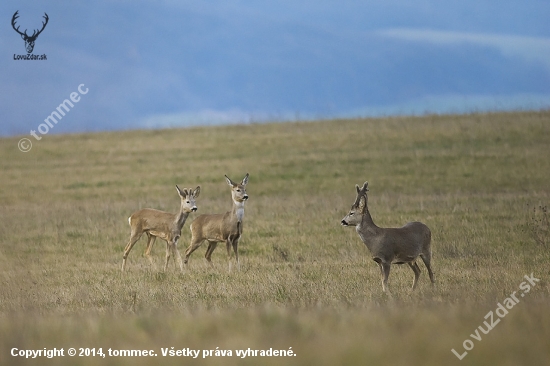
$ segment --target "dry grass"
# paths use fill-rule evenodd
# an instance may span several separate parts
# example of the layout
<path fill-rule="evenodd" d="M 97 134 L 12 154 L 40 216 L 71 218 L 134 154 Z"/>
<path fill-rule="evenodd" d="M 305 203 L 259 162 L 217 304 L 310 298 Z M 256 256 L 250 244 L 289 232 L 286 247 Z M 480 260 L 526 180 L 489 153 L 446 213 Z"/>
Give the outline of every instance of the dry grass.
<path fill-rule="evenodd" d="M 0 274 L 3 288 L 0 297 L 0 364 L 42 364 L 45 360 L 26 360 L 10 356 L 10 349 L 88 347 L 122 349 L 155 349 L 163 363 L 183 364 L 190 360 L 160 357 L 161 347 L 209 349 L 292 349 L 298 356 L 290 358 L 209 358 L 192 362 L 198 364 L 355 364 L 438 365 L 447 363 L 521 365 L 545 364 L 550 357 L 550 277 L 546 211 L 550 190 L 550 112 L 514 113 L 334 121 L 70 135 L 46 135 L 24 154 L 16 148 L 18 138 L 0 139 L 0 231 Z M 173 186 L 202 188 L 197 214 L 191 214 L 180 241 L 180 252 L 190 243 L 189 224 L 198 213 L 224 212 L 232 206 L 223 174 L 238 179 L 250 172 L 244 234 L 240 244 L 241 272 L 228 273 L 225 247 L 220 246 L 213 256 L 214 270 L 205 265 L 203 248 L 192 254 L 189 271 L 180 275 L 171 263 L 166 274 L 160 273 L 142 256 L 146 239 L 139 241 L 128 258 L 128 273 L 120 275 L 123 249 L 130 235 L 126 217 L 139 208 L 150 207 L 175 212 L 180 204 Z M 393 300 L 382 294 L 378 270 L 354 230 L 338 226 L 355 198 L 354 184 L 369 180 L 369 207 L 377 225 L 399 226 L 410 220 L 424 221 L 432 230 L 436 287 L 431 289 L 424 266 L 417 291 L 409 293 L 413 275 L 408 267 L 394 266 L 390 278 Z M 483 322 L 485 314 L 517 289 L 525 274 L 533 274 L 542 280 L 520 303 L 459 362 L 450 349 L 463 350 L 462 343 Z M 104 364 L 151 364 L 147 358 L 105 358 Z M 56 364 L 98 364 L 98 358 L 58 358 Z M 158 240 L 153 254 L 160 269 L 164 255 L 164 242 Z"/>

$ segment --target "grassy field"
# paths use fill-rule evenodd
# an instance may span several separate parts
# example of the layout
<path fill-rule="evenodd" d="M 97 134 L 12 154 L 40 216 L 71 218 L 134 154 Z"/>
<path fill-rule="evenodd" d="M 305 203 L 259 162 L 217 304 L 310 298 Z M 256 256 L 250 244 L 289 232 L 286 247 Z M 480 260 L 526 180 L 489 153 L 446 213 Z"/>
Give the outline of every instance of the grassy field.
<path fill-rule="evenodd" d="M 546 365 L 550 359 L 550 240 L 546 207 L 550 202 L 550 112 L 514 113 L 348 120 L 66 135 L 46 135 L 25 154 L 16 148 L 19 137 L 0 139 L 0 365 L 140 365 L 144 364 L 261 365 Z M 142 238 L 130 254 L 125 275 L 121 274 L 122 252 L 130 234 L 127 218 L 132 212 L 147 206 L 176 213 L 180 202 L 174 186 L 202 188 L 197 213 L 190 214 L 178 246 L 182 254 L 190 240 L 189 224 L 198 214 L 228 211 L 232 205 L 224 174 L 239 182 L 247 171 L 250 175 L 243 236 L 239 244 L 241 270 L 229 273 L 225 248 L 220 245 L 213 255 L 214 269 L 206 266 L 203 246 L 190 257 L 189 270 L 182 274 L 171 262 L 166 273 L 160 272 L 166 245 L 159 239 L 153 250 L 156 268 L 143 256 L 146 239 Z M 406 266 L 393 266 L 389 282 L 392 298 L 382 292 L 378 267 L 353 229 L 339 226 L 355 198 L 355 185 L 369 180 L 369 209 L 378 226 L 395 227 L 417 219 L 432 228 L 433 266 L 437 283 L 432 289 L 424 265 L 417 290 L 409 292 L 414 273 Z M 68 347 L 122 350 L 153 350 L 158 357 L 67 357 Z M 11 356 L 12 349 L 26 350 L 64 348 L 65 357 L 29 359 Z M 248 350 L 291 350 L 296 356 L 240 358 L 235 351 Z M 162 356 L 170 348 L 201 350 L 199 358 Z M 497 307 L 517 291 L 519 302 L 501 318 L 496 315 Z M 491 310 L 499 323 L 487 335 L 479 331 Z M 531 274 L 538 279 L 527 294 L 519 288 Z M 231 350 L 232 356 L 216 356 L 216 352 Z M 202 358 L 202 350 L 212 350 L 212 356 Z M 463 354 L 470 349 L 461 361 L 451 350 Z"/>

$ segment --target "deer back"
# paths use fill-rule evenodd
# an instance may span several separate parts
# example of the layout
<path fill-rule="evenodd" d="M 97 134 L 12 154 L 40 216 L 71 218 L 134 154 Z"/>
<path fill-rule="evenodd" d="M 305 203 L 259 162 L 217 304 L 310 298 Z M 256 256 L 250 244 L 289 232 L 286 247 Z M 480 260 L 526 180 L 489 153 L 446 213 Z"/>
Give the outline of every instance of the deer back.
<path fill-rule="evenodd" d="M 163 239 L 168 238 L 168 234 L 173 232 L 178 231 L 176 220 L 176 215 L 171 213 L 149 208 L 145 208 L 138 211 L 131 215 L 129 221 L 132 227 L 139 231 L 148 232 Z"/>

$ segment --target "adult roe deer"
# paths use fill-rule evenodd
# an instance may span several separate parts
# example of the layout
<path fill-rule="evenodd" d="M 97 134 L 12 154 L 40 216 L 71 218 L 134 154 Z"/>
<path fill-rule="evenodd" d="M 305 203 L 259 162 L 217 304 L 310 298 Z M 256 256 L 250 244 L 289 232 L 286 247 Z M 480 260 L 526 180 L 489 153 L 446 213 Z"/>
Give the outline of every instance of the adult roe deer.
<path fill-rule="evenodd" d="M 187 265 L 190 256 L 205 240 L 209 242 L 205 257 L 211 267 L 212 266 L 211 257 L 214 250 L 219 242 L 225 242 L 229 259 L 229 270 L 231 270 L 231 247 L 235 255 L 237 266 L 239 265 L 238 250 L 238 242 L 242 234 L 243 228 L 244 206 L 249 197 L 246 192 L 246 186 L 248 182 L 249 175 L 248 172 L 239 184 L 235 183 L 225 174 L 227 184 L 231 187 L 231 193 L 233 204 L 232 210 L 222 214 L 204 214 L 197 217 L 190 225 L 192 236 L 191 242 L 185 253 L 184 263 Z"/>
<path fill-rule="evenodd" d="M 176 184 L 176 189 L 180 197 L 181 203 L 179 212 L 174 214 L 149 208 L 142 209 L 132 214 L 128 219 L 131 229 L 131 234 L 130 239 L 124 250 L 122 268 L 124 273 L 127 258 L 129 253 L 134 245 L 141 237 L 143 233 L 147 234 L 148 240 L 145 254 L 153 266 L 153 260 L 150 253 L 154 243 L 158 237 L 166 241 L 166 255 L 164 271 L 166 271 L 171 254 L 177 258 L 181 271 L 183 271 L 183 266 L 181 257 L 177 247 L 177 242 L 181 235 L 181 230 L 189 214 L 197 210 L 195 199 L 200 195 L 200 185 L 194 190 L 190 189 L 181 190 Z"/>
<path fill-rule="evenodd" d="M 388 280 L 391 264 L 402 264 L 407 263 L 414 272 L 414 278 L 412 287 L 414 291 L 421 271 L 415 260 L 420 256 L 427 268 L 431 282 L 435 283 L 434 276 L 431 267 L 431 231 L 426 225 L 420 222 L 410 222 L 399 228 L 381 228 L 375 225 L 367 207 L 368 201 L 367 193 L 368 182 L 365 182 L 361 189 L 356 184 L 357 197 L 349 212 L 341 221 L 342 226 L 354 226 L 361 239 L 365 244 L 370 252 L 374 261 L 379 265 L 381 271 L 383 292 L 387 292 Z"/>

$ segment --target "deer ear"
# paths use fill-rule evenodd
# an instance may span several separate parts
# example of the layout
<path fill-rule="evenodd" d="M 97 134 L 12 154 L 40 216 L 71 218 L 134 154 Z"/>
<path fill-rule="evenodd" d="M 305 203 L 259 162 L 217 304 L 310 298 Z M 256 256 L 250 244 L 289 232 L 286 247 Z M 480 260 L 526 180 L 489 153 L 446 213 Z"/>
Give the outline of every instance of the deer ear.
<path fill-rule="evenodd" d="M 187 196 L 186 190 L 182 191 L 176 184 L 176 187 L 177 191 L 180 196 L 185 197 Z"/>
<path fill-rule="evenodd" d="M 366 181 L 363 186 L 362 190 L 366 191 L 364 192 L 368 191 L 368 181 Z"/>
<path fill-rule="evenodd" d="M 241 182 L 241 185 L 246 185 L 248 182 L 249 175 L 248 172 Z"/>
<path fill-rule="evenodd" d="M 193 195 L 196 199 L 199 195 L 200 193 L 200 186 L 196 186 L 198 187 L 193 191 Z"/>
<path fill-rule="evenodd" d="M 225 174 L 226 181 L 228 185 L 232 186 L 236 186 L 236 184 L 226 175 Z"/>
<path fill-rule="evenodd" d="M 361 193 L 360 192 L 360 189 L 358 185 L 356 183 L 355 187 L 356 187 L 357 194 Z"/>

